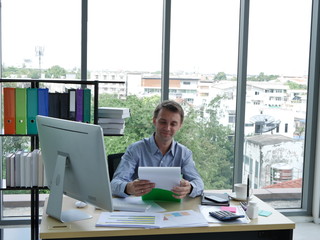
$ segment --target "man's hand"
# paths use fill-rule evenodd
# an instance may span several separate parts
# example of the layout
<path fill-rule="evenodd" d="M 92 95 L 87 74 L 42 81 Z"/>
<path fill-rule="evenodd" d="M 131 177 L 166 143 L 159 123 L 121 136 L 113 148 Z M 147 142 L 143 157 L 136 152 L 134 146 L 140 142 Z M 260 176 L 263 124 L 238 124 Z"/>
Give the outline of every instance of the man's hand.
<path fill-rule="evenodd" d="M 174 198 L 181 199 L 188 195 L 191 191 L 192 190 L 192 186 L 189 181 L 182 179 L 180 182 L 180 186 L 174 187 L 171 191 L 178 195 L 172 195 Z"/>
<path fill-rule="evenodd" d="M 134 180 L 134 181 L 127 183 L 125 191 L 125 193 L 129 195 L 140 196 L 144 195 L 150 192 L 155 186 L 155 184 L 150 182 L 151 181 L 145 180 Z"/>

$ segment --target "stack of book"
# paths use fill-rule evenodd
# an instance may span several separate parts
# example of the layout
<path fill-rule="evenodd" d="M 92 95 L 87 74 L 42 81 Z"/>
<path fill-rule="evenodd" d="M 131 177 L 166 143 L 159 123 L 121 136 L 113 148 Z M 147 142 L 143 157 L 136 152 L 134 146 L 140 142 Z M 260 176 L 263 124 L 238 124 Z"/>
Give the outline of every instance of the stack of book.
<path fill-rule="evenodd" d="M 37 134 L 36 116 L 41 115 L 90 123 L 91 115 L 91 89 L 68 89 L 68 91 L 63 93 L 52 93 L 46 88 L 3 88 L 4 114 L 4 134 L 12 135 L 19 134 L 25 135 L 26 134 Z"/>
<path fill-rule="evenodd" d="M 46 186 L 44 166 L 42 158 L 41 151 L 35 148 L 32 152 L 27 152 L 20 150 L 13 153 L 6 154 L 6 187 L 33 187 L 35 186 L 40 187 Z"/>
<path fill-rule="evenodd" d="M 130 112 L 129 108 L 124 108 L 104 107 L 99 107 L 98 110 L 98 124 L 102 127 L 103 131 L 104 134 L 111 135 L 120 135 L 124 133 L 125 125 L 125 118 L 131 117 L 130 116 Z"/>

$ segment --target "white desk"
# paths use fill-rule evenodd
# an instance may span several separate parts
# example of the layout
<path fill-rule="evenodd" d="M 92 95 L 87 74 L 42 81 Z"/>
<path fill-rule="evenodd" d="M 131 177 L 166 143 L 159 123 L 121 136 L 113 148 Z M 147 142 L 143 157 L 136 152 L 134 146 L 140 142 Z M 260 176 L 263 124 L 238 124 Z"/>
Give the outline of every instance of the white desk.
<path fill-rule="evenodd" d="M 260 216 L 247 224 L 212 224 L 208 227 L 174 228 L 151 229 L 135 228 L 121 228 L 95 227 L 95 224 L 101 212 L 90 205 L 82 210 L 94 215 L 92 219 L 69 223 L 62 223 L 48 216 L 44 212 L 40 229 L 40 239 L 79 239 L 83 240 L 94 239 L 106 239 L 110 240 L 129 239 L 149 240 L 152 239 L 167 239 L 165 240 L 182 239 L 187 240 L 192 239 L 203 240 L 208 239 L 212 240 L 217 239 L 254 239 L 291 240 L 293 235 L 293 231 L 295 224 L 289 219 L 277 211 L 267 204 L 256 198 L 260 209 L 271 211 L 273 213 L 268 217 L 264 217 Z M 181 203 L 169 203 L 163 202 L 158 204 L 169 211 L 184 210 L 192 209 L 198 211 L 198 206 L 200 203 L 200 197 L 194 199 L 188 198 L 184 199 Z M 74 206 L 75 200 L 65 197 L 64 202 L 64 206 L 69 208 Z M 237 202 L 231 202 L 235 205 L 240 204 Z"/>

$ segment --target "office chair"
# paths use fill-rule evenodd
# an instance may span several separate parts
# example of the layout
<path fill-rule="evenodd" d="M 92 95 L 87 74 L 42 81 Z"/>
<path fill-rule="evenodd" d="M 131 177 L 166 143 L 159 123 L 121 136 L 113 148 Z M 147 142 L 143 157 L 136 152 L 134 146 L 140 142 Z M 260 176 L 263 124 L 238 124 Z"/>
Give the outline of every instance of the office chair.
<path fill-rule="evenodd" d="M 121 160 L 121 156 L 122 157 L 124 153 L 117 153 L 115 154 L 111 154 L 107 156 L 108 165 L 109 175 L 110 181 L 112 180 L 114 173 L 116 170 Z"/>

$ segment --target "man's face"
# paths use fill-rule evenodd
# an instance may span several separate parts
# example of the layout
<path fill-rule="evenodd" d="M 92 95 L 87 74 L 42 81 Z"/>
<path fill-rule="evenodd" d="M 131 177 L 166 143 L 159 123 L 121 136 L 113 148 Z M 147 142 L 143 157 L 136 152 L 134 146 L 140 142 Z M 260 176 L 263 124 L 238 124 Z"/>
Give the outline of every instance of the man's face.
<path fill-rule="evenodd" d="M 161 109 L 159 113 L 157 118 L 153 118 L 153 123 L 156 129 L 156 135 L 160 140 L 165 141 L 171 141 L 174 136 L 179 129 L 180 129 L 182 125 L 181 122 L 181 118 L 179 113 L 175 113 L 170 111 L 166 109 Z"/>

